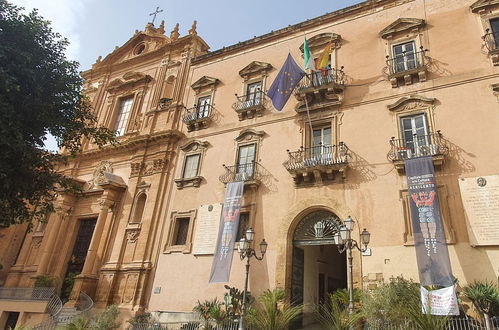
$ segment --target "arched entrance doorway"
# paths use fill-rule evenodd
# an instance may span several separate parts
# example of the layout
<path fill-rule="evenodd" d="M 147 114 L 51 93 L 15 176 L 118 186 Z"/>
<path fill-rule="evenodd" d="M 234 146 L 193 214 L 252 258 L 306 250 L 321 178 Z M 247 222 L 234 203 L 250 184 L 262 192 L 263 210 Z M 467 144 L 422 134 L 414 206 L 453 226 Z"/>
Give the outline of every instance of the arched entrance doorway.
<path fill-rule="evenodd" d="M 334 241 L 336 230 L 341 221 L 334 213 L 324 210 L 318 210 L 305 215 L 298 224 L 293 235 L 293 249 L 291 283 L 291 299 L 294 304 L 304 304 L 304 316 L 293 324 L 292 329 L 299 329 L 303 326 L 314 322 L 313 312 L 314 306 L 323 302 L 328 295 L 339 289 L 347 288 L 347 270 L 345 253 L 339 253 Z"/>

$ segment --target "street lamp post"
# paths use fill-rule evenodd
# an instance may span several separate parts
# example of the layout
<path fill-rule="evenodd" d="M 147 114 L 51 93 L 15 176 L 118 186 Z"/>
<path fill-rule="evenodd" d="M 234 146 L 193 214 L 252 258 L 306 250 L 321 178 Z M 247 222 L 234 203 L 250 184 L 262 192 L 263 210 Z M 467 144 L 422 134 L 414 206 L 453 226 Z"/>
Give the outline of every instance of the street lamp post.
<path fill-rule="evenodd" d="M 354 224 L 354 220 L 349 216 L 344 220 L 343 225 L 337 226 L 337 230 L 334 236 L 334 240 L 337 246 L 340 253 L 347 251 L 348 274 L 349 278 L 348 282 L 349 302 L 349 314 L 353 314 L 354 310 L 354 300 L 353 295 L 354 291 L 353 286 L 353 264 L 352 249 L 356 248 L 358 251 L 365 252 L 370 241 L 370 233 L 364 228 L 360 236 L 361 243 L 364 247 L 360 247 L 358 242 L 351 238 L 351 233 Z"/>
<path fill-rule="evenodd" d="M 254 239 L 255 232 L 252 228 L 248 228 L 245 233 L 245 237 L 242 237 L 239 242 L 238 248 L 238 252 L 241 260 L 247 259 L 246 263 L 245 282 L 243 294 L 243 299 L 238 328 L 238 330 L 245 330 L 244 316 L 246 309 L 246 297 L 248 288 L 248 284 L 250 265 L 250 261 L 251 257 L 255 257 L 257 260 L 261 260 L 264 258 L 268 245 L 264 238 L 259 245 L 260 249 L 260 256 L 257 255 L 255 250 L 252 247 L 252 243 Z"/>

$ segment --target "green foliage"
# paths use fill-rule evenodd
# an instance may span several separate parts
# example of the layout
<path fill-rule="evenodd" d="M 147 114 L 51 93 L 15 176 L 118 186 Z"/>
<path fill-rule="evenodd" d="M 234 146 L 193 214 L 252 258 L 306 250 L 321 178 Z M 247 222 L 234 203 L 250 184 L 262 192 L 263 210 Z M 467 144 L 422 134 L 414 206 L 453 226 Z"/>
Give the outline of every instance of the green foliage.
<path fill-rule="evenodd" d="M 419 284 L 415 283 L 411 280 L 407 280 L 402 277 L 391 278 L 390 283 L 384 284 L 369 292 L 365 292 L 362 301 L 361 311 L 368 322 L 375 322 L 379 325 L 388 324 L 398 325 L 402 326 L 410 316 L 409 308 L 416 305 L 420 310 L 420 291 Z"/>
<path fill-rule="evenodd" d="M 254 309 L 249 310 L 247 318 L 252 329 L 267 330 L 276 330 L 287 329 L 288 325 L 295 319 L 300 316 L 302 309 L 302 305 L 291 306 L 287 298 L 285 291 L 281 289 L 275 289 L 271 291 L 267 290 L 259 297 Z"/>
<path fill-rule="evenodd" d="M 10 330 L 31 330 L 31 328 L 23 325 L 16 325 L 15 328 L 11 328 L 9 327 Z"/>
<path fill-rule="evenodd" d="M 91 328 L 91 323 L 90 319 L 84 316 L 80 316 L 74 319 L 63 328 L 66 330 L 90 330 Z"/>
<path fill-rule="evenodd" d="M 344 293 L 334 294 L 328 296 L 328 300 L 323 304 L 316 307 L 316 318 L 325 330 L 347 330 L 355 326 L 355 325 L 362 317 L 362 313 L 355 313 L 350 316 L 348 309 L 349 300 L 348 291 L 344 290 L 347 294 L 346 305 L 345 300 Z M 360 290 L 357 295 L 360 299 Z M 339 290 L 335 292 L 342 291 L 342 290 Z"/>
<path fill-rule="evenodd" d="M 119 315 L 119 311 L 117 305 L 111 305 L 103 312 L 97 315 L 94 319 L 94 321 L 91 327 L 92 330 L 109 330 L 116 329 L 120 328 L 120 324 L 117 320 Z"/>
<path fill-rule="evenodd" d="M 229 291 L 224 294 L 224 303 L 226 310 L 227 318 L 233 320 L 238 318 L 241 312 L 243 299 L 243 291 L 236 288 L 225 285 L 224 287 Z M 246 303 L 248 307 L 253 304 L 254 300 L 251 296 L 251 294 L 247 292 L 246 299 Z"/>
<path fill-rule="evenodd" d="M 34 284 L 34 287 L 57 287 L 59 283 L 59 281 L 58 277 L 53 276 L 49 275 L 41 275 L 37 277 Z"/>
<path fill-rule="evenodd" d="M 151 313 L 147 312 L 145 313 L 138 314 L 133 317 L 132 318 L 127 320 L 127 323 L 129 323 L 129 325 L 126 329 L 132 330 L 142 325 L 150 325 L 152 320 L 152 316 Z"/>
<path fill-rule="evenodd" d="M 81 273 L 79 272 L 69 272 L 65 278 L 64 277 L 63 284 L 64 292 L 62 292 L 62 297 L 69 297 L 71 293 L 74 283 L 75 277 Z"/>
<path fill-rule="evenodd" d="M 54 200 L 61 191 L 76 192 L 79 188 L 71 179 L 56 171 L 57 164 L 66 162 L 70 157 L 80 151 L 84 138 L 93 140 L 97 145 L 101 146 L 114 141 L 114 132 L 103 127 L 96 127 L 96 119 L 91 109 L 89 100 L 84 97 L 82 91 L 83 81 L 78 72 L 78 63 L 65 59 L 65 50 L 69 42 L 52 30 L 49 22 L 43 19 L 35 10 L 28 14 L 24 14 L 21 9 L 4 0 L 0 0 L 0 145 L 3 154 L 0 160 L 0 218 L 4 226 L 26 222 L 31 226 L 34 221 L 45 221 L 48 214 L 54 211 Z M 52 134 L 57 140 L 59 147 L 64 147 L 67 154 L 63 155 L 44 151 L 44 142 L 48 133 Z"/>
<path fill-rule="evenodd" d="M 466 297 L 471 300 L 473 304 L 478 311 L 483 314 L 491 315 L 499 315 L 499 285 L 487 281 L 483 282 L 479 281 L 476 281 L 468 285 L 463 288 L 463 292 Z"/>
<path fill-rule="evenodd" d="M 335 291 L 332 295 L 338 304 L 339 303 L 342 308 L 347 308 L 349 304 L 349 294 L 348 289 L 339 289 Z M 362 292 L 359 288 L 354 288 L 353 293 L 353 297 L 354 305 L 359 305 L 361 301 L 362 297 Z"/>
<path fill-rule="evenodd" d="M 422 313 L 422 307 L 420 302 L 419 304 L 413 305 L 408 306 L 408 319 L 413 329 L 420 330 L 447 330 L 448 317 L 442 316 L 438 316 L 432 315 L 429 306 L 427 307 L 428 313 Z"/>

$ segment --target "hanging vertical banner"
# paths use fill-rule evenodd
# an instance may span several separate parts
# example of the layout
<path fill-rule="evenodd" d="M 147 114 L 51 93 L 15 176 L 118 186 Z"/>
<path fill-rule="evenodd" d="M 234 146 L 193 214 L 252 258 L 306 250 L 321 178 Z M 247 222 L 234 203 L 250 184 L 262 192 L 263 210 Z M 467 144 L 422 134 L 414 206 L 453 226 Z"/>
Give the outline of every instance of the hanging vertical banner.
<path fill-rule="evenodd" d="M 243 194 L 244 184 L 243 180 L 236 182 L 231 182 L 227 184 L 223 208 L 221 216 L 217 243 L 213 261 L 209 283 L 228 282 L 230 273 L 233 254 L 239 223 L 241 202 Z"/>
<path fill-rule="evenodd" d="M 440 286 L 454 290 L 454 284 L 450 261 L 440 214 L 440 210 L 439 201 L 432 157 L 420 157 L 405 160 L 405 168 L 407 177 L 410 209 L 415 247 L 421 286 Z M 455 310 L 449 306 L 450 315 L 454 315 Z M 430 303 L 437 300 L 430 299 Z M 442 305 L 437 308 L 442 309 Z"/>

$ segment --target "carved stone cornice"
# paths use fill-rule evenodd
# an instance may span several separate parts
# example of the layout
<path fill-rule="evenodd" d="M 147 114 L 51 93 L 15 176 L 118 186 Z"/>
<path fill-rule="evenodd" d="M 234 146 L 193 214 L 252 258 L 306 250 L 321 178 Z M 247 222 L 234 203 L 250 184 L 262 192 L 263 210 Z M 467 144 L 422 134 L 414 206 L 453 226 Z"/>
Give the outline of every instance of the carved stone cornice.
<path fill-rule="evenodd" d="M 142 176 L 142 177 L 164 172 L 167 170 L 168 160 L 163 158 L 158 159 L 154 159 L 146 162 L 138 162 L 130 163 L 131 168 L 131 172 L 130 177 Z"/>
<path fill-rule="evenodd" d="M 107 87 L 107 91 L 111 93 L 125 89 L 129 89 L 141 84 L 146 84 L 152 80 L 152 76 L 137 72 L 126 72 L 122 78 L 115 79 L 110 82 Z"/>
<path fill-rule="evenodd" d="M 84 151 L 75 158 L 80 159 L 87 159 L 96 157 L 100 157 L 103 155 L 109 156 L 110 154 L 119 153 L 125 151 L 132 151 L 144 147 L 144 146 L 160 142 L 165 143 L 171 142 L 175 143 L 184 137 L 183 133 L 177 130 L 169 130 L 148 134 L 144 134 L 131 137 L 123 141 L 116 145 L 109 145 L 102 147 Z"/>
<path fill-rule="evenodd" d="M 259 74 L 261 75 L 265 75 L 273 69 L 272 65 L 268 63 L 256 61 L 253 61 L 245 67 L 239 71 L 239 75 L 243 78 L 247 80 L 250 76 Z"/>
<path fill-rule="evenodd" d="M 238 142 L 240 142 L 246 139 L 256 138 L 260 138 L 264 136 L 266 132 L 262 131 L 258 131 L 253 129 L 243 129 L 235 139 Z"/>
<path fill-rule="evenodd" d="M 199 93 L 202 89 L 206 88 L 210 88 L 213 89 L 217 86 L 220 81 L 219 79 L 207 76 L 203 76 L 191 85 L 191 88 L 195 90 L 196 93 Z"/>
<path fill-rule="evenodd" d="M 411 110 L 417 108 L 432 106 L 435 104 L 436 98 L 427 98 L 422 96 L 416 95 L 412 95 L 408 97 L 403 97 L 398 100 L 394 103 L 386 106 L 391 112 L 397 112 L 407 110 Z"/>
<path fill-rule="evenodd" d="M 474 13 L 478 13 L 491 7 L 499 5 L 499 0 L 481 0 L 474 2 L 470 7 L 471 11 Z"/>
<path fill-rule="evenodd" d="M 187 152 L 191 151 L 195 151 L 199 149 L 204 149 L 208 147 L 209 146 L 209 142 L 205 141 L 195 140 L 191 140 L 179 147 L 182 151 Z"/>
<path fill-rule="evenodd" d="M 418 30 L 426 25 L 425 19 L 409 18 L 399 18 L 379 32 L 379 36 L 384 39 L 388 39 L 392 37 L 392 36 L 396 34 L 414 30 Z"/>
<path fill-rule="evenodd" d="M 307 40 L 308 45 L 312 52 L 315 52 L 319 50 L 323 50 L 327 44 L 331 42 L 333 48 L 340 48 L 342 39 L 341 35 L 334 33 L 322 33 L 315 35 L 308 39 Z M 303 53 L 304 45 L 299 46 L 301 53 Z"/>
<path fill-rule="evenodd" d="M 174 180 L 176 184 L 178 189 L 183 189 L 184 187 L 188 187 L 190 186 L 195 187 L 199 187 L 204 178 L 205 177 L 200 176 L 197 176 L 189 178 L 184 178 L 176 179 Z"/>

